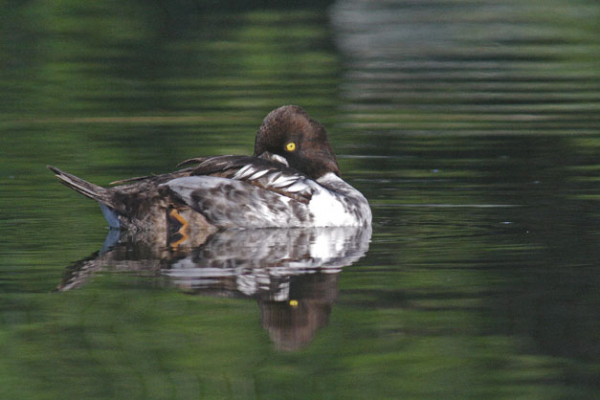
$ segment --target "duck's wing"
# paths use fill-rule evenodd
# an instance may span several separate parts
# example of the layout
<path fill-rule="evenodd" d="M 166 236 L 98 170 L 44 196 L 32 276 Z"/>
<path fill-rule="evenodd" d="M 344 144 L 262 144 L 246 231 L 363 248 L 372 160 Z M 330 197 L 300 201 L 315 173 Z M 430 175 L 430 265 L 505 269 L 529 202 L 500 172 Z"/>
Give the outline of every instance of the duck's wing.
<path fill-rule="evenodd" d="M 267 152 L 265 152 L 257 157 L 228 155 L 222 156 L 196 158 L 188 159 L 177 164 L 177 167 L 188 166 L 192 164 L 199 164 L 193 168 L 187 168 L 181 172 L 185 171 L 187 175 L 211 175 L 228 177 L 249 163 L 251 163 L 256 167 L 270 167 L 276 169 L 282 166 L 288 168 L 288 163 L 283 157 Z M 162 178 L 168 178 L 171 174 L 163 174 L 161 175 L 154 174 L 150 175 L 129 178 L 110 182 L 109 185 L 113 186 L 151 180 L 159 181 Z M 172 174 L 178 174 L 179 171 Z"/>
<path fill-rule="evenodd" d="M 315 183 L 309 178 L 279 161 L 275 161 L 271 158 L 259 158 L 255 157 L 227 155 L 204 159 L 191 173 L 192 176 L 214 176 L 244 182 L 295 200 L 304 203 L 309 202 L 315 189 Z"/>
<path fill-rule="evenodd" d="M 304 175 L 277 162 L 254 157 L 240 156 L 221 156 L 205 159 L 192 171 L 191 176 L 176 178 L 161 185 L 158 189 L 204 215 L 208 221 L 218 226 L 267 227 L 302 226 L 312 217 L 307 206 L 313 195 L 319 189 L 319 185 Z"/>
<path fill-rule="evenodd" d="M 261 163 L 261 160 L 274 163 L 288 167 L 290 167 L 286 159 L 278 155 L 266 151 L 256 157 L 233 155 L 228 155 L 196 158 L 188 159 L 179 163 L 176 167 L 187 166 L 193 164 L 198 164 L 194 170 L 198 175 L 209 174 L 213 171 L 223 170 L 232 168 L 236 168 L 250 162 Z"/>

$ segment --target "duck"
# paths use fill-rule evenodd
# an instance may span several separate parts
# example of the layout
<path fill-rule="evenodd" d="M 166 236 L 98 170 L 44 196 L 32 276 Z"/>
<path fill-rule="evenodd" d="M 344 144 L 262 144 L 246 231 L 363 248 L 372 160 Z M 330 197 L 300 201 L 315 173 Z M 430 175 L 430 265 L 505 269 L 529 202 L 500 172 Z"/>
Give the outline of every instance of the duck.
<path fill-rule="evenodd" d="M 152 231 L 171 237 L 175 235 L 182 240 L 195 233 L 231 228 L 293 228 L 370 226 L 372 219 L 371 207 L 363 194 L 341 178 L 340 168 L 324 127 L 299 106 L 287 105 L 273 110 L 265 117 L 256 134 L 253 156 L 229 155 L 195 158 L 183 161 L 177 167 L 185 167 L 170 173 L 138 177 L 112 182 L 110 187 L 101 187 L 52 166 L 47 166 L 61 183 L 98 203 L 110 227 L 131 232 Z"/>

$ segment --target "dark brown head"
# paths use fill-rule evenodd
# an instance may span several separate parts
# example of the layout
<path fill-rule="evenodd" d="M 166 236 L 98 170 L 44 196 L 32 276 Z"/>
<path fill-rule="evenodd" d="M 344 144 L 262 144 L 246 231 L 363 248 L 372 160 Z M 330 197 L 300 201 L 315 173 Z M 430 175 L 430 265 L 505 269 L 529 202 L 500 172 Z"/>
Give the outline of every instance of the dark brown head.
<path fill-rule="evenodd" d="M 339 176 L 340 172 L 336 157 L 328 141 L 326 132 L 323 126 L 312 118 L 299 106 L 287 105 L 276 109 L 269 113 L 263 121 L 256 136 L 254 156 L 258 156 L 266 151 L 284 157 L 287 161 L 290 167 L 302 172 L 313 179 L 317 179 L 328 172 L 332 172 Z"/>

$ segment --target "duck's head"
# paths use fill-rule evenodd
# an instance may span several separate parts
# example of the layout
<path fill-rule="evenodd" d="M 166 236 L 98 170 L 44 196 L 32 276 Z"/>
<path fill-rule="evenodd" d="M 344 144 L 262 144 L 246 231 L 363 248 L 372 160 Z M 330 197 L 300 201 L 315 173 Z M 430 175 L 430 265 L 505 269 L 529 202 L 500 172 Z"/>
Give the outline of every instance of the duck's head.
<path fill-rule="evenodd" d="M 277 108 L 268 114 L 263 121 L 256 136 L 254 155 L 258 156 L 266 152 L 278 155 L 286 159 L 289 166 L 305 174 L 313 179 L 317 179 L 331 171 L 340 177 L 340 172 L 336 157 L 328 141 L 326 131 L 320 123 L 314 120 L 300 107 L 292 105 L 287 105 Z"/>

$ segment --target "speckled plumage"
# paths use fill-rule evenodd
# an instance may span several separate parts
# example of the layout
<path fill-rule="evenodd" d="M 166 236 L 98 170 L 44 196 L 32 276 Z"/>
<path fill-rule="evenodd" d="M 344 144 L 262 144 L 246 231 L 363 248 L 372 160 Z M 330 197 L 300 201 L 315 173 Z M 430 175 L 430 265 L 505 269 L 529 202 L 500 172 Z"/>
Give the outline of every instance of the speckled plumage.
<path fill-rule="evenodd" d="M 169 174 L 142 177 L 116 182 L 119 186 L 102 188 L 53 167 L 48 166 L 64 184 L 101 204 L 105 215 L 111 225 L 160 237 L 190 236 L 197 232 L 218 228 L 240 227 L 245 228 L 333 226 L 359 226 L 371 223 L 371 212 L 367 201 L 362 194 L 341 179 L 338 164 L 323 127 L 297 106 L 283 106 L 271 112 L 264 120 L 257 134 L 254 156 L 220 156 L 188 160 L 182 164 L 196 164 Z"/>

